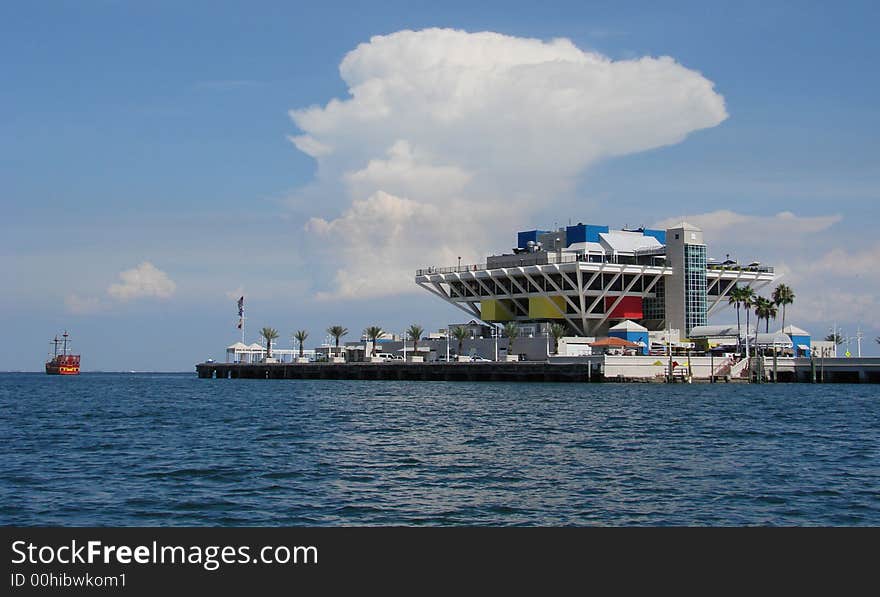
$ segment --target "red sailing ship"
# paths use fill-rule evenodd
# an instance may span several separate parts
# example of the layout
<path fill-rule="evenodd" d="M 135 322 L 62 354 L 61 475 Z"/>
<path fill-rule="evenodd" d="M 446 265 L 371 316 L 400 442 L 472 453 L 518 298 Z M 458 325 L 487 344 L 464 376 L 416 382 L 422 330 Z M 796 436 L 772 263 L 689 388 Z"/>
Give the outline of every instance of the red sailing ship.
<path fill-rule="evenodd" d="M 69 354 L 69 334 L 65 330 L 60 341 L 57 335 L 53 341 L 49 341 L 54 345 L 54 354 L 53 358 L 45 363 L 45 368 L 46 374 L 55 375 L 78 375 L 80 371 L 80 355 Z M 61 349 L 59 353 L 59 345 L 61 345 Z"/>

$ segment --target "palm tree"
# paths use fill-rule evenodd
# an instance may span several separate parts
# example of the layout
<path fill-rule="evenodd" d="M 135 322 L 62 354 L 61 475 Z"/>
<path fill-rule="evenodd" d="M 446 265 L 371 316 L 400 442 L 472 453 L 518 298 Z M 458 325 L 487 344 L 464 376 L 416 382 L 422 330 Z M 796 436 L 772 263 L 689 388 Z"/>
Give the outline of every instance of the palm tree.
<path fill-rule="evenodd" d="M 293 334 L 294 339 L 299 342 L 299 357 L 302 358 L 304 352 L 303 348 L 305 340 L 307 339 L 309 335 L 308 331 L 304 330 L 298 330 Z"/>
<path fill-rule="evenodd" d="M 416 352 L 417 350 L 418 341 L 420 340 L 424 330 L 422 327 L 416 324 L 412 324 L 408 330 L 408 334 L 413 341 L 413 351 Z"/>
<path fill-rule="evenodd" d="M 759 352 L 758 349 L 758 336 L 761 319 L 767 319 L 767 333 L 769 333 L 769 319 L 776 316 L 776 308 L 773 302 L 769 299 L 759 296 L 755 296 L 752 300 L 752 304 L 757 320 L 755 334 L 755 340 L 754 344 L 756 358 Z"/>
<path fill-rule="evenodd" d="M 452 329 L 452 335 L 458 342 L 458 349 L 457 353 L 460 357 L 463 349 L 463 341 L 469 337 L 470 333 L 466 326 L 458 326 Z"/>
<path fill-rule="evenodd" d="M 879 345 L 880 343 L 880 336 L 879 336 L 875 338 L 875 340 Z"/>
<path fill-rule="evenodd" d="M 756 318 L 756 326 L 753 345 L 755 349 L 755 353 L 757 356 L 757 341 L 759 332 L 760 324 L 762 317 L 763 308 L 760 302 L 764 300 L 761 296 L 756 296 L 753 301 L 752 304 Z"/>
<path fill-rule="evenodd" d="M 765 319 L 765 333 L 769 333 L 769 321 L 776 318 L 778 313 L 777 305 L 773 300 L 762 297 L 757 297 L 756 313 L 760 311 L 759 319 Z"/>
<path fill-rule="evenodd" d="M 746 335 L 750 334 L 750 309 L 754 306 L 756 295 L 754 289 L 749 286 L 746 286 L 741 289 L 741 302 L 745 310 L 746 318 Z"/>
<path fill-rule="evenodd" d="M 565 335 L 566 329 L 562 324 L 554 323 L 550 326 L 549 331 L 550 335 L 554 338 L 554 348 L 553 352 L 558 354 L 558 343 L 560 339 Z"/>
<path fill-rule="evenodd" d="M 772 295 L 772 300 L 776 306 L 782 306 L 782 328 L 785 329 L 786 306 L 792 304 L 795 298 L 792 288 L 784 284 L 779 284 L 773 292 Z"/>
<path fill-rule="evenodd" d="M 837 345 L 843 344 L 845 340 L 841 334 L 837 333 L 832 333 L 825 336 L 824 340 L 829 342 L 833 342 Z"/>
<path fill-rule="evenodd" d="M 326 330 L 329 335 L 335 339 L 335 354 L 339 354 L 339 348 L 340 338 L 348 334 L 348 329 L 342 326 L 336 325 L 330 327 Z"/>
<path fill-rule="evenodd" d="M 741 331 L 740 308 L 743 300 L 743 288 L 737 287 L 730 291 L 729 296 L 729 304 L 735 305 L 737 314 L 737 326 L 738 330 L 737 343 L 737 347 L 739 348 L 742 334 Z"/>
<path fill-rule="evenodd" d="M 261 329 L 260 334 L 262 337 L 266 339 L 267 345 L 266 359 L 271 359 L 271 345 L 273 340 L 279 337 L 278 331 L 276 329 L 269 327 L 265 327 Z"/>
<path fill-rule="evenodd" d="M 510 322 L 504 323 L 504 333 L 509 339 L 508 345 L 508 349 L 507 354 L 510 355 L 513 351 L 513 345 L 515 341 L 518 337 L 520 333 L 520 329 L 515 322 Z"/>
<path fill-rule="evenodd" d="M 372 342 L 371 356 L 375 356 L 376 352 L 376 344 L 378 339 L 384 335 L 384 332 L 381 327 L 377 326 L 369 326 L 363 331 L 364 335 L 368 341 Z"/>

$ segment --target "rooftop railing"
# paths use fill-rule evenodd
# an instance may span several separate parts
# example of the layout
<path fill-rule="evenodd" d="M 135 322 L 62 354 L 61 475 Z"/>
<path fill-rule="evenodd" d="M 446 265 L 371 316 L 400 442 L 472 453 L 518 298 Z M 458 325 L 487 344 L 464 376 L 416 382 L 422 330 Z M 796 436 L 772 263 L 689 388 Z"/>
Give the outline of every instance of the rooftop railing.
<path fill-rule="evenodd" d="M 774 267 L 770 266 L 744 266 L 736 264 L 730 264 L 726 265 L 710 263 L 706 265 L 708 270 L 721 271 L 747 271 L 765 273 L 774 273 Z"/>
<path fill-rule="evenodd" d="M 574 254 L 568 253 L 560 256 L 555 252 L 525 253 L 518 255 L 492 256 L 493 262 L 491 266 L 484 263 L 463 265 L 447 267 L 429 267 L 416 270 L 416 276 L 436 274 L 462 273 L 493 269 L 532 266 L 532 265 L 563 264 L 580 262 L 589 263 L 611 263 L 623 265 L 649 265 L 663 268 L 662 257 L 654 257 L 655 262 L 647 264 L 636 262 L 635 258 L 628 258 L 624 256 L 614 257 L 609 255 L 589 254 Z"/>
<path fill-rule="evenodd" d="M 463 273 L 493 269 L 550 264 L 560 264 L 580 262 L 593 263 L 605 263 L 642 265 L 646 263 L 636 261 L 635 257 L 605 255 L 596 253 L 580 254 L 563 253 L 560 257 L 555 251 L 543 251 L 538 253 L 524 253 L 517 255 L 502 255 L 489 257 L 494 261 L 490 267 L 487 263 L 470 264 L 446 267 L 429 267 L 416 270 L 416 276 L 436 274 Z M 718 271 L 743 271 L 765 273 L 774 273 L 774 267 L 761 265 L 754 266 L 750 265 L 707 263 L 707 270 Z M 650 258 L 656 261 L 647 265 L 662 267 L 664 259 L 661 254 L 651 255 L 651 251 L 637 256 L 643 259 Z"/>
<path fill-rule="evenodd" d="M 416 270 L 416 275 L 442 274 L 453 273 L 460 273 L 483 270 L 487 269 L 485 262 L 484 264 L 475 264 L 446 267 L 430 267 Z"/>

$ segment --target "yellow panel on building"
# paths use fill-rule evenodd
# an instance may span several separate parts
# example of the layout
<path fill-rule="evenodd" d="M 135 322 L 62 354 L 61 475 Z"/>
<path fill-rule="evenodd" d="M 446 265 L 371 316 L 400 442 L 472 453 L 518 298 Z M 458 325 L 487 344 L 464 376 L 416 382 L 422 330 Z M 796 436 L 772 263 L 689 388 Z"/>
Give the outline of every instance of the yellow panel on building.
<path fill-rule="evenodd" d="M 529 318 L 534 319 L 563 319 L 565 310 L 565 301 L 563 297 L 559 296 L 553 296 L 549 297 L 533 297 L 529 298 Z"/>
<path fill-rule="evenodd" d="M 481 319 L 488 322 L 493 321 L 508 321 L 513 319 L 512 310 L 508 300 L 501 300 L 487 299 L 481 301 L 480 307 L 481 309 Z"/>

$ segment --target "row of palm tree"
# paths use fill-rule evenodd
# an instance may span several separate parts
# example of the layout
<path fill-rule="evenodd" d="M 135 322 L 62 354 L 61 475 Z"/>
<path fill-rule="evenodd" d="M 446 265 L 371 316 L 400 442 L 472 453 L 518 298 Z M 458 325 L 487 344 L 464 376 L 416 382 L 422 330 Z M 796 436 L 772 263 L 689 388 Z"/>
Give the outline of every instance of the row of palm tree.
<path fill-rule="evenodd" d="M 369 326 L 363 330 L 363 336 L 372 343 L 371 356 L 375 356 L 377 342 L 386 332 L 379 326 Z M 329 335 L 334 338 L 335 348 L 334 352 L 338 354 L 341 339 L 350 332 L 345 326 L 333 325 L 326 330 Z M 509 340 L 508 352 L 512 353 L 514 344 L 520 333 L 520 329 L 515 322 L 507 322 L 504 327 L 504 334 Z M 450 330 L 450 334 L 458 342 L 458 354 L 462 353 L 464 340 L 468 338 L 470 333 L 466 326 L 456 326 Z M 278 331 L 270 327 L 263 327 L 259 333 L 266 341 L 267 347 L 266 358 L 271 358 L 272 342 L 279 337 Z M 562 325 L 554 322 L 549 329 L 549 333 L 553 340 L 553 353 L 557 352 L 559 340 L 565 335 L 567 329 Z M 418 351 L 418 344 L 424 333 L 424 328 L 417 324 L 411 324 L 407 331 L 407 337 L 413 341 L 413 350 Z M 309 336 L 308 330 L 298 330 L 293 334 L 293 338 L 299 345 L 299 355 L 302 359 L 304 352 L 304 344 Z M 775 318 L 775 308 L 771 314 Z M 758 317 L 763 317 L 763 310 Z"/>
<path fill-rule="evenodd" d="M 769 323 L 771 319 L 776 319 L 779 307 L 782 307 L 782 327 L 785 328 L 785 314 L 787 305 L 793 304 L 795 297 L 793 290 L 785 284 L 781 284 L 776 287 L 769 299 L 756 294 L 753 288 L 745 286 L 735 288 L 729 292 L 729 304 L 736 306 L 738 337 L 742 337 L 741 328 L 740 307 L 745 308 L 747 334 L 750 327 L 750 315 L 753 308 L 756 317 L 755 344 L 757 344 L 757 334 L 762 320 L 766 321 L 765 332 L 769 333 Z"/>
<path fill-rule="evenodd" d="M 334 338 L 335 348 L 334 352 L 338 354 L 341 339 L 350 332 L 345 326 L 333 325 L 326 330 L 329 335 Z M 373 349 L 371 355 L 376 355 L 376 341 L 386 333 L 380 326 L 368 326 L 363 333 L 366 339 L 373 343 Z M 278 331 L 270 327 L 263 327 L 259 334 L 267 341 L 267 358 L 271 358 L 272 341 L 279 337 Z M 417 350 L 418 343 L 424 332 L 423 327 L 413 323 L 406 332 L 413 341 L 414 350 Z M 303 358 L 304 350 L 304 344 L 309 336 L 308 330 L 298 330 L 292 335 L 299 345 L 299 356 Z"/>
<path fill-rule="evenodd" d="M 276 329 L 269 327 L 263 327 L 260 331 L 260 336 L 266 340 L 266 357 L 267 359 L 272 357 L 272 341 L 278 338 L 279 334 Z M 302 357 L 304 353 L 304 343 L 310 334 L 305 330 L 298 330 L 293 334 L 293 338 L 299 342 L 299 356 Z"/>

